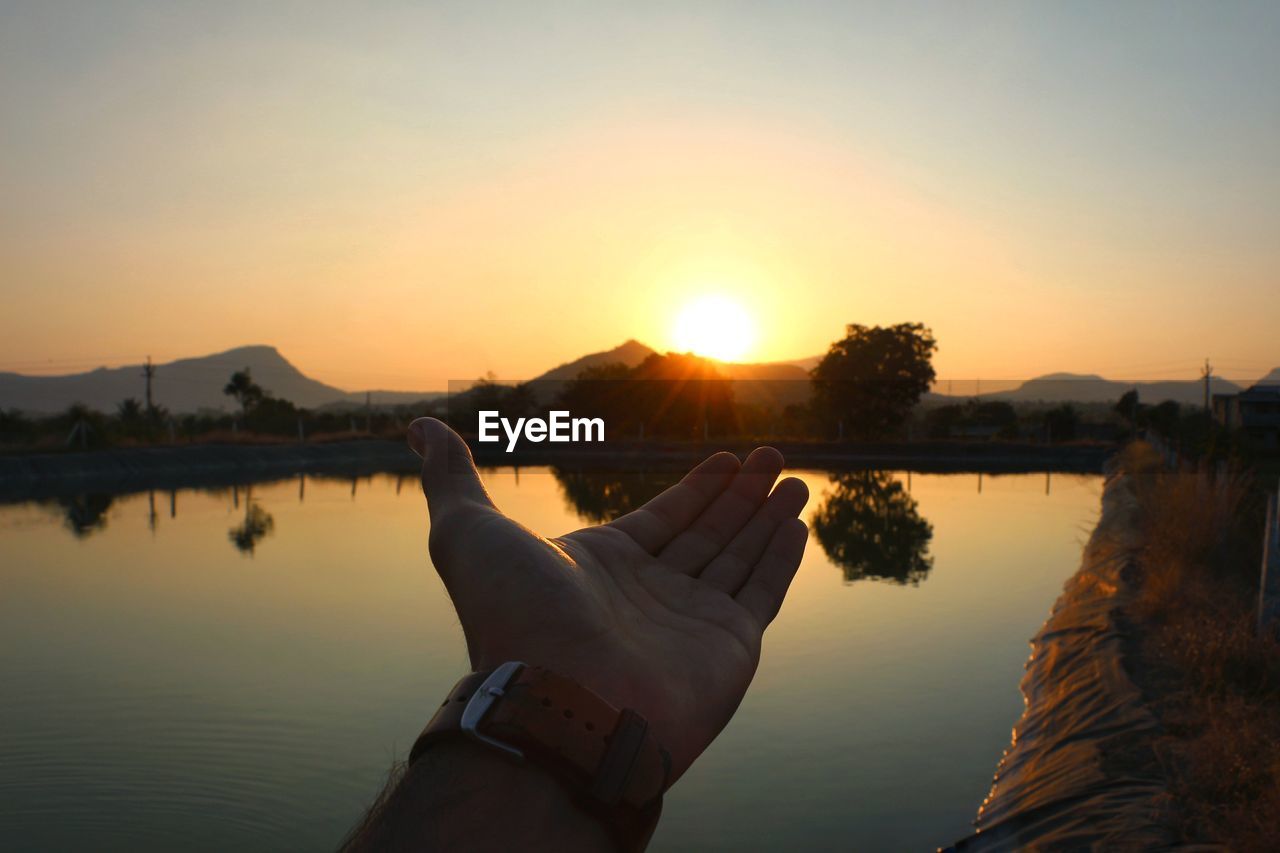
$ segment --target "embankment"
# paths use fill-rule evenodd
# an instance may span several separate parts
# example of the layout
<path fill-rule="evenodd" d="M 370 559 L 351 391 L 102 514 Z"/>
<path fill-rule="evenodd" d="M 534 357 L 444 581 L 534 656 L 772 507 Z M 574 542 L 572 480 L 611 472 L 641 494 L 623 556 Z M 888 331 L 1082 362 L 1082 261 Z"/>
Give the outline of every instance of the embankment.
<path fill-rule="evenodd" d="M 415 472 L 419 466 L 417 458 L 404 442 L 370 440 L 327 443 L 195 445 L 116 449 L 89 452 L 0 456 L 0 500 L 17 500 L 91 491 L 113 492 L 227 485 L 295 475 L 300 473 L 339 476 L 358 476 L 386 472 Z"/>
<path fill-rule="evenodd" d="M 1125 668 L 1126 631 L 1120 614 L 1135 592 L 1126 579 L 1142 546 L 1138 501 L 1128 475 L 1113 472 L 1104 487 L 1100 519 L 1085 548 L 1080 569 L 1067 583 L 1044 626 L 1032 641 L 1032 652 L 1021 687 L 1027 705 L 975 822 L 978 831 L 953 847 L 961 851 L 996 851 L 1034 849 L 1169 849 L 1177 843 L 1160 814 L 1168 800 L 1164 782 L 1150 757 L 1159 726 Z"/>
<path fill-rule="evenodd" d="M 376 473 L 409 473 L 417 470 L 419 462 L 402 440 L 369 439 L 327 443 L 211 444 L 128 448 L 83 452 L 0 455 L 0 500 L 15 500 L 84 491 L 122 492 L 135 490 L 225 485 L 301 474 L 360 476 Z M 926 472 L 1098 472 L 1113 449 L 1099 446 L 1047 446 L 989 443 L 920 442 L 859 444 L 777 443 L 792 467 L 853 468 L 888 468 Z M 744 455 L 755 445 L 749 442 L 628 443 L 612 442 L 607 445 L 563 447 L 526 445 L 509 454 L 496 445 L 473 445 L 479 465 L 558 465 L 586 471 L 683 470 L 716 450 L 728 450 Z"/>

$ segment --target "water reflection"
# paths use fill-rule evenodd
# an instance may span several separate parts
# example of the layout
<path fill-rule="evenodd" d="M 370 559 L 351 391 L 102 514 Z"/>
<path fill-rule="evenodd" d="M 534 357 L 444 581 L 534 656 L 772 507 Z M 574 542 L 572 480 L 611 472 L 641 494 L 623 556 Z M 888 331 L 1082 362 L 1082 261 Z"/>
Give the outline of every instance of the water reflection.
<path fill-rule="evenodd" d="M 57 498 L 57 502 L 63 512 L 67 529 L 77 538 L 84 538 L 106 527 L 107 521 L 106 514 L 113 501 L 113 495 L 99 493 L 88 494 Z"/>
<path fill-rule="evenodd" d="M 929 550 L 934 531 L 911 494 L 911 472 L 904 472 L 900 481 L 892 472 L 870 470 L 829 474 L 829 486 L 809 521 L 815 537 L 832 563 L 840 568 L 847 583 L 867 579 L 915 586 L 928 577 L 934 562 Z M 681 471 L 585 471 L 552 466 L 551 471 L 565 506 L 585 524 L 605 523 L 635 509 L 680 480 Z M 154 534 L 164 516 L 177 518 L 179 492 L 228 498 L 240 521 L 227 530 L 227 538 L 240 553 L 252 556 L 263 541 L 276 533 L 276 520 L 257 495 L 264 487 L 278 500 L 279 494 L 271 491 L 275 480 L 256 483 L 197 487 L 144 492 L 145 522 Z M 55 507 L 69 533 L 80 540 L 107 528 L 109 509 L 129 496 L 93 492 L 39 500 L 47 506 Z M 340 487 L 354 502 L 366 494 L 359 481 L 373 484 L 373 478 L 309 474 L 296 477 L 296 502 L 306 503 L 309 487 Z M 394 495 L 400 496 L 405 482 L 414 482 L 413 477 L 394 475 Z M 1050 495 L 1050 475 L 1044 474 L 1043 495 Z M 983 474 L 976 475 L 976 493 L 983 494 Z M 520 487 L 520 471 L 511 471 L 513 486 Z"/>
<path fill-rule="evenodd" d="M 252 556 L 258 543 L 274 531 L 274 517 L 254 500 L 251 486 L 246 490 L 245 505 L 245 515 L 243 521 L 228 531 L 228 538 L 241 553 Z M 234 496 L 238 504 L 238 491 Z"/>
<path fill-rule="evenodd" d="M 125 493 L 81 486 L 74 498 L 36 497 L 0 505 L 0 836 L 2 849 L 201 849 L 254 851 L 333 848 L 386 779 L 386 767 L 422 729 L 422 705 L 453 684 L 466 657 L 461 630 L 444 589 L 425 562 L 425 506 L 414 474 L 360 477 L 354 498 L 349 473 L 256 481 L 163 483 Z M 976 473 L 857 475 L 799 469 L 814 498 L 804 519 L 821 526 L 780 618 L 772 625 L 760 676 L 717 750 L 710 750 L 672 793 L 653 849 L 931 849 L 965 833 L 1023 704 L 1017 688 L 1030 638 L 1080 558 L 1079 528 L 1097 513 L 1099 478 L 1054 475 L 1048 499 L 1044 473 L 978 479 Z M 573 466 L 554 475 L 544 467 L 487 469 L 484 480 L 498 504 L 535 532 L 555 533 L 627 512 L 673 481 L 678 473 L 582 474 Z M 940 569 L 914 588 L 887 582 L 846 587 L 845 556 L 870 548 L 872 525 L 845 520 L 864 492 L 893 492 L 892 477 L 919 506 L 889 529 L 932 527 L 926 550 Z M 854 576 L 909 575 L 897 558 L 879 556 Z M 875 519 L 897 518 L 901 494 L 874 512 Z M 243 529 L 249 558 L 228 531 Z M 830 547 L 834 529 L 854 542 Z M 776 790 L 806 791 L 805 796 L 777 799 Z M 270 533 L 254 508 L 274 516 Z"/>
<path fill-rule="evenodd" d="M 925 579 L 932 568 L 933 560 L 928 551 L 933 530 L 930 524 L 919 514 L 917 502 L 889 472 L 859 471 L 834 474 L 831 478 L 832 486 L 813 515 L 811 527 L 829 559 L 842 570 L 847 582 L 869 579 L 915 586 Z"/>
<path fill-rule="evenodd" d="M 637 508 L 680 480 L 681 474 L 664 472 L 592 472 L 574 471 L 553 467 L 551 470 L 563 494 L 567 507 L 576 512 L 585 522 L 593 524 L 605 523 Z"/>

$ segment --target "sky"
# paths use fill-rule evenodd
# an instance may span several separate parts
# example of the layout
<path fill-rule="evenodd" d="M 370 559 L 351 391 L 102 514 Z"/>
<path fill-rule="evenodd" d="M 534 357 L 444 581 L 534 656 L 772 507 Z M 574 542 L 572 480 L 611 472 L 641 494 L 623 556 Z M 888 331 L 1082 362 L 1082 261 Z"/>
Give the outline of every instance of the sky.
<path fill-rule="evenodd" d="M 935 364 L 940 377 L 1010 379 L 1064 370 L 1128 379 L 1194 377 L 1206 356 L 1224 376 L 1257 377 L 1280 364 L 1280 5 L 1263 2 L 685 3 L 352 3 L 0 2 L 0 370 L 47 374 L 205 354 L 244 344 L 271 343 L 308 375 L 344 388 L 433 389 L 490 372 L 503 379 L 526 379 L 556 364 L 636 338 L 660 350 L 675 347 L 677 319 L 691 300 L 730 299 L 750 317 L 755 331 L 743 360 L 783 360 L 821 354 L 849 323 L 925 322 L 940 342 Z"/>

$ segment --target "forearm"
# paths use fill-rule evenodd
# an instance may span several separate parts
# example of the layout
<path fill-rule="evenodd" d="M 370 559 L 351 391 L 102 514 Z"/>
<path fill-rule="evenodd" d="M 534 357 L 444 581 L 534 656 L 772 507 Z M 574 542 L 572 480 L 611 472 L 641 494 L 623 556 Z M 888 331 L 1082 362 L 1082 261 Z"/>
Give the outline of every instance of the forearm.
<path fill-rule="evenodd" d="M 433 850 L 500 851 L 515 849 L 535 851 L 608 851 L 616 849 L 603 822 L 575 804 L 567 791 L 545 771 L 532 764 L 512 761 L 479 744 L 460 739 L 437 744 L 423 754 L 375 807 L 344 848 L 349 851 L 429 851 Z"/>

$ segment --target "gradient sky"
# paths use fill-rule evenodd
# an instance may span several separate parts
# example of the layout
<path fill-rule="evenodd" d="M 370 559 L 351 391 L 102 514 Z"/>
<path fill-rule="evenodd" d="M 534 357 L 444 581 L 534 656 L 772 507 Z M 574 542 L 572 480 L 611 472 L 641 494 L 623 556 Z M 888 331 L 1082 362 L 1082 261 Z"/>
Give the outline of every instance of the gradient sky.
<path fill-rule="evenodd" d="M 436 388 L 489 371 L 512 380 L 631 337 L 669 348 L 674 317 L 689 298 L 711 292 L 738 297 L 760 324 L 756 361 L 819 354 L 847 323 L 926 322 L 938 338 L 940 376 L 1018 378 L 1061 369 L 1129 378 L 1192 377 L 1206 355 L 1226 374 L 1255 378 L 1280 362 L 1280 5 L 1214 2 L 908 3 L 365 3 L 69 3 L 0 1 L 0 370 L 55 372 L 207 353 L 247 343 L 272 343 L 309 375 L 346 388 Z"/>

